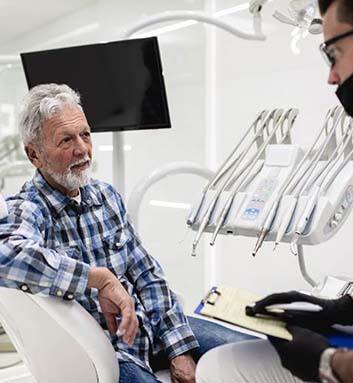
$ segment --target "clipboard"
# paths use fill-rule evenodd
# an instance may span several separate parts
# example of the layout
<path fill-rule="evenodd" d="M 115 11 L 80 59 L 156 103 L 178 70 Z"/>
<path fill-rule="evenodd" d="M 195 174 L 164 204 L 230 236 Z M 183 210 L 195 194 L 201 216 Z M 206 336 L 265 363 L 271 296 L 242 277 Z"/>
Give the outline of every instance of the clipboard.
<path fill-rule="evenodd" d="M 194 313 L 201 315 L 203 315 L 201 312 L 205 305 L 206 304 L 213 304 L 215 303 L 210 303 L 209 299 L 211 295 L 215 294 L 217 295 L 221 294 L 218 291 L 216 286 L 215 286 L 211 288 L 205 297 L 201 301 L 194 311 Z"/>
<path fill-rule="evenodd" d="M 201 315 L 214 318 L 224 322 L 230 323 L 262 334 L 268 335 L 287 340 L 292 340 L 292 336 L 286 328 L 286 323 L 277 318 L 263 317 L 248 317 L 245 312 L 245 307 L 262 298 L 254 294 L 238 288 L 223 286 L 214 286 L 209 291 L 197 307 L 194 312 Z M 333 328 L 329 333 L 323 334 L 327 339 L 331 347 L 343 347 L 353 349 L 353 326 L 347 329 Z"/>
<path fill-rule="evenodd" d="M 246 316 L 245 307 L 262 298 L 261 297 L 241 289 L 221 285 L 212 287 L 197 307 L 194 312 L 201 315 L 213 318 L 263 334 L 272 336 L 288 340 L 292 340 L 292 336 L 286 328 L 286 323 L 278 319 L 270 317 L 263 318 Z"/>

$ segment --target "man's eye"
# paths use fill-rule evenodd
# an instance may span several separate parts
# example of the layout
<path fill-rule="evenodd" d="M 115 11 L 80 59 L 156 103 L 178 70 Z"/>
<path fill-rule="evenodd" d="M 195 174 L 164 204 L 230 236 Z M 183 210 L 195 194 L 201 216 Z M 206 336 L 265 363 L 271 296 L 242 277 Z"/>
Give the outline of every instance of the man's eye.
<path fill-rule="evenodd" d="M 69 137 L 64 138 L 61 142 L 62 143 L 66 143 L 70 142 L 71 138 Z"/>

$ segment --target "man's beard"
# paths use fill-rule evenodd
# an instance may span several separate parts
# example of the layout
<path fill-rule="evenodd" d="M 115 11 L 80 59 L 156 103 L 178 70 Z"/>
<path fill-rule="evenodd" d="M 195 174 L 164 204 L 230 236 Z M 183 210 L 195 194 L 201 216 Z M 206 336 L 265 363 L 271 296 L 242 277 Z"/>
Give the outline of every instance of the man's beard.
<path fill-rule="evenodd" d="M 59 173 L 53 172 L 48 168 L 47 172 L 54 180 L 58 184 L 62 186 L 69 191 L 77 189 L 84 186 L 88 184 L 90 180 L 91 170 L 91 159 L 87 156 L 86 157 L 75 162 L 71 164 L 69 168 L 63 173 Z M 84 162 L 89 161 L 89 167 L 75 175 L 71 168 L 76 165 L 84 163 Z"/>

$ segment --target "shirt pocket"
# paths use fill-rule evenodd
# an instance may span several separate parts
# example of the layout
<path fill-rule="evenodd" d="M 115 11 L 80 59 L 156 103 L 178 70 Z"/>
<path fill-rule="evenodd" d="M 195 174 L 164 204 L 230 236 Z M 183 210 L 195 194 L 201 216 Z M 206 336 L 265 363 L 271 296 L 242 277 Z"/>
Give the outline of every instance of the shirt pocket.
<path fill-rule="evenodd" d="M 122 251 L 127 244 L 127 243 L 131 238 L 128 232 L 124 229 L 108 234 L 103 237 L 103 241 L 104 245 L 108 247 L 110 250 L 117 251 Z"/>
<path fill-rule="evenodd" d="M 128 264 L 129 246 L 130 242 L 132 239 L 131 235 L 126 229 L 122 229 L 111 233 L 105 234 L 102 239 L 103 245 L 103 249 L 102 254 L 104 254 L 104 258 L 100 257 L 98 261 L 99 261 L 99 266 L 103 266 L 107 267 L 116 275 L 120 278 L 126 272 Z"/>

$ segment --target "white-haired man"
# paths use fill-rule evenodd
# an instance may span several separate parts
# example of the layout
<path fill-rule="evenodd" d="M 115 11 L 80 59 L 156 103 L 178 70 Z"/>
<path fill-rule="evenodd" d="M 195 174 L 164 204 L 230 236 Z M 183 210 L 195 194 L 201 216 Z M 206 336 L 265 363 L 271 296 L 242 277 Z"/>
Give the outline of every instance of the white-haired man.
<path fill-rule="evenodd" d="M 37 169 L 33 178 L 24 185 L 19 193 L 7 200 L 9 216 L 1 221 L 0 240 L 0 284 L 32 293 L 40 292 L 70 300 L 75 299 L 110 333 L 110 339 L 117 353 L 120 369 L 120 383 L 147 383 L 158 382 L 152 371 L 170 366 L 172 382 L 191 383 L 195 381 L 195 362 L 206 350 L 228 341 L 236 341 L 245 337 L 220 326 L 191 318 L 188 322 L 174 294 L 169 288 L 159 264 L 143 247 L 128 219 L 122 200 L 112 186 L 90 178 L 90 167 L 92 159 L 92 146 L 90 129 L 80 103 L 79 95 L 66 85 L 46 84 L 32 88 L 26 98 L 20 120 L 20 129 L 28 158 Z"/>

